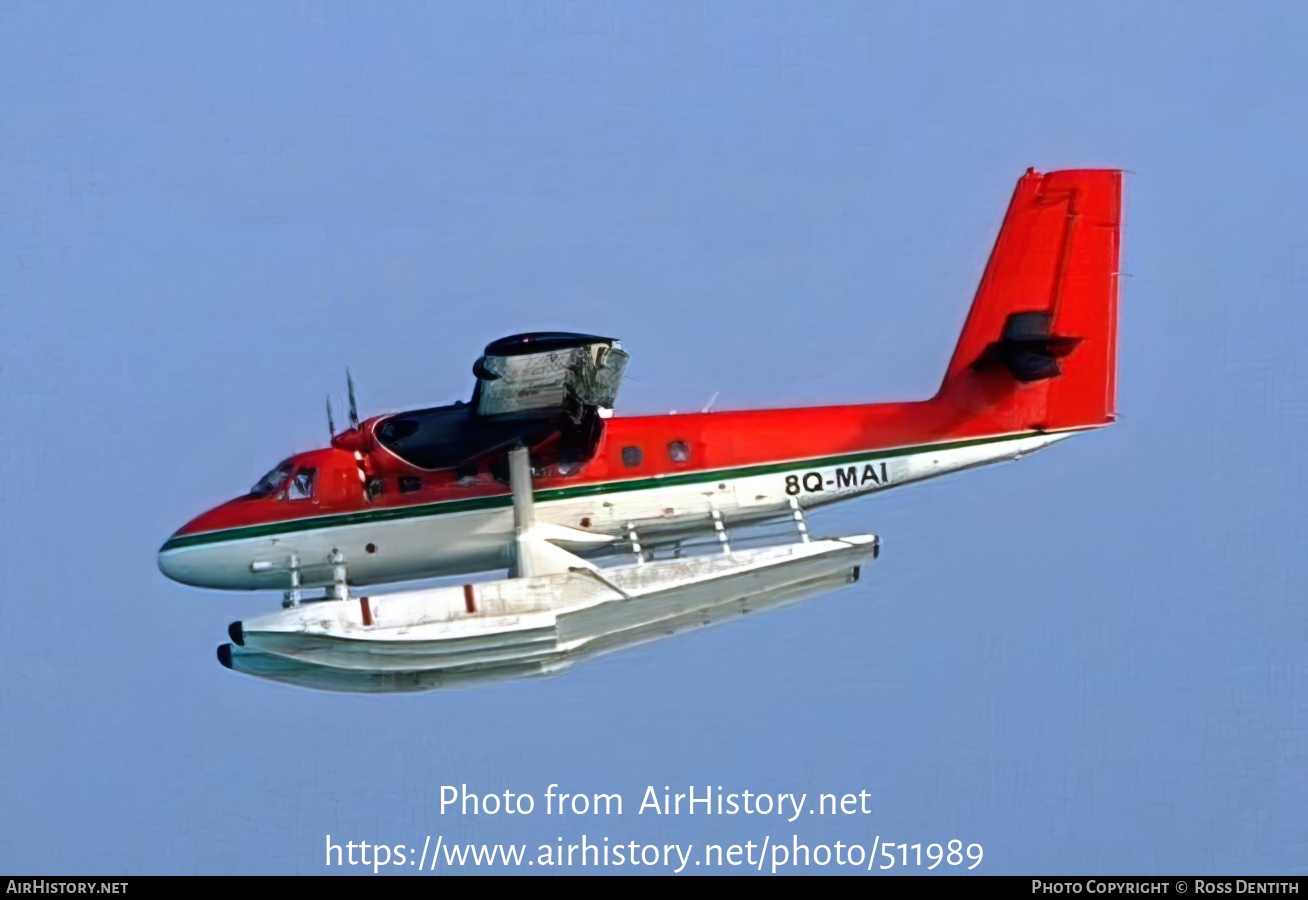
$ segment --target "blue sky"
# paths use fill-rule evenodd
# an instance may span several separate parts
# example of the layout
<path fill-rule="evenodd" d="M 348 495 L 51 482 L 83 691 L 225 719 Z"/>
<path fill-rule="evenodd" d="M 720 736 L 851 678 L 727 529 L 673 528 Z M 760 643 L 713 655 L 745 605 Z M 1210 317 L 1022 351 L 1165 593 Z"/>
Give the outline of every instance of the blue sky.
<path fill-rule="evenodd" d="M 542 843 L 608 835 L 615 841 L 824 841 L 981 842 L 989 873 L 1303 873 L 1308 842 L 1308 745 L 1304 531 L 1308 250 L 1307 10 L 1300 4 L 972 3 L 5 3 L 0 9 L 0 372 L 0 551 L 6 606 L 0 630 L 0 869 L 44 873 L 324 873 L 324 838 Z M 1118 425 L 1026 460 L 889 494 L 814 517 L 817 533 L 879 532 L 886 551 L 857 586 L 799 606 L 600 659 L 558 678 L 462 692 L 374 698 L 319 694 L 255 681 L 220 669 L 212 654 L 230 620 L 273 609 L 276 599 L 196 591 L 166 581 L 155 566 L 157 546 L 187 517 L 246 488 L 274 462 L 326 438 L 322 399 L 353 369 L 365 414 L 466 397 L 479 348 L 504 333 L 556 327 L 617 335 L 633 355 L 622 411 L 756 407 L 917 398 L 937 387 L 1015 180 L 1029 166 L 1128 169 Z M 790 824 L 740 817 L 568 819 L 440 816 L 440 786 L 466 783 L 478 791 L 620 791 L 632 804 L 647 785 L 871 794 L 873 814 Z"/>

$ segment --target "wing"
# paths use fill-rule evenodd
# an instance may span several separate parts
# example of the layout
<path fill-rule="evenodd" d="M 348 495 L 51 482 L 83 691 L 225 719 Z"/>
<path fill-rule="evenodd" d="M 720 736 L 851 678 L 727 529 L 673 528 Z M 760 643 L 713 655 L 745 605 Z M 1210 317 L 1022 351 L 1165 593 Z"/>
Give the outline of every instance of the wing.
<path fill-rule="evenodd" d="M 613 408 L 629 356 L 615 339 L 575 333 L 543 332 L 510 336 L 490 343 L 472 369 L 478 380 L 472 403 L 477 415 L 485 417 L 535 415 L 558 411 L 577 417 L 588 407 L 606 410 Z"/>

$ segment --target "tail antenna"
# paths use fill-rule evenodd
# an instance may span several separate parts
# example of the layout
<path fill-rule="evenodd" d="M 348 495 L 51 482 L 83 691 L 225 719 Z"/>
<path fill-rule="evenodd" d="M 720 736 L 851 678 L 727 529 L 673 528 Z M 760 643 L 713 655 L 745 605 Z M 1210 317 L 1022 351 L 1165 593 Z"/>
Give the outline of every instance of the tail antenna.
<path fill-rule="evenodd" d="M 359 420 L 356 400 L 355 387 L 352 377 L 347 367 L 347 379 L 349 403 L 349 415 L 351 426 L 357 428 L 359 424 Z"/>

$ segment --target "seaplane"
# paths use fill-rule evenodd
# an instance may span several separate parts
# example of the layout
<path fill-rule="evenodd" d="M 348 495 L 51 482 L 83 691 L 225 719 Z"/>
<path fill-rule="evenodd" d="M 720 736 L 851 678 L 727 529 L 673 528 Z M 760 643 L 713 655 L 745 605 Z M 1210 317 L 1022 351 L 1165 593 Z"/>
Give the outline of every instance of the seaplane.
<path fill-rule="evenodd" d="M 349 383 L 349 427 L 338 431 L 328 402 L 330 446 L 286 457 L 244 493 L 193 518 L 164 542 L 157 559 L 163 575 L 183 584 L 210 589 L 283 592 L 281 610 L 232 624 L 217 654 L 223 666 L 250 675 L 323 690 L 381 692 L 422 690 L 561 671 L 593 655 L 805 599 L 853 582 L 879 555 L 880 539 L 870 533 L 822 539 L 810 534 L 807 513 L 820 507 L 984 465 L 1013 460 L 1114 421 L 1122 172 L 1109 169 L 1078 169 L 1021 175 L 939 389 L 932 398 L 916 401 L 641 416 L 618 416 L 614 407 L 629 357 L 619 339 L 571 332 L 522 333 L 490 342 L 475 363 L 472 398 L 449 405 L 359 418 L 352 379 Z M 435 587 L 409 584 L 435 579 L 464 579 Z"/>

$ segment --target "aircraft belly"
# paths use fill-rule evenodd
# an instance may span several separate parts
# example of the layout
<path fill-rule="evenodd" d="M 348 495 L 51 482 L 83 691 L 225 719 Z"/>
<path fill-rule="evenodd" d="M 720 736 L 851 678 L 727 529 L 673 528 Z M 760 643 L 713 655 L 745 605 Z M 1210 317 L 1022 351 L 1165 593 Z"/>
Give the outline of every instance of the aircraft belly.
<path fill-rule="evenodd" d="M 724 477 L 722 481 L 685 485 L 658 486 L 610 495 L 600 503 L 593 521 L 607 532 L 615 534 L 626 534 L 629 522 L 642 527 L 665 525 L 672 526 L 691 521 L 709 521 L 715 508 L 725 515 L 737 510 L 738 504 L 732 480 Z M 554 504 L 541 504 L 542 516 L 554 514 Z"/>

